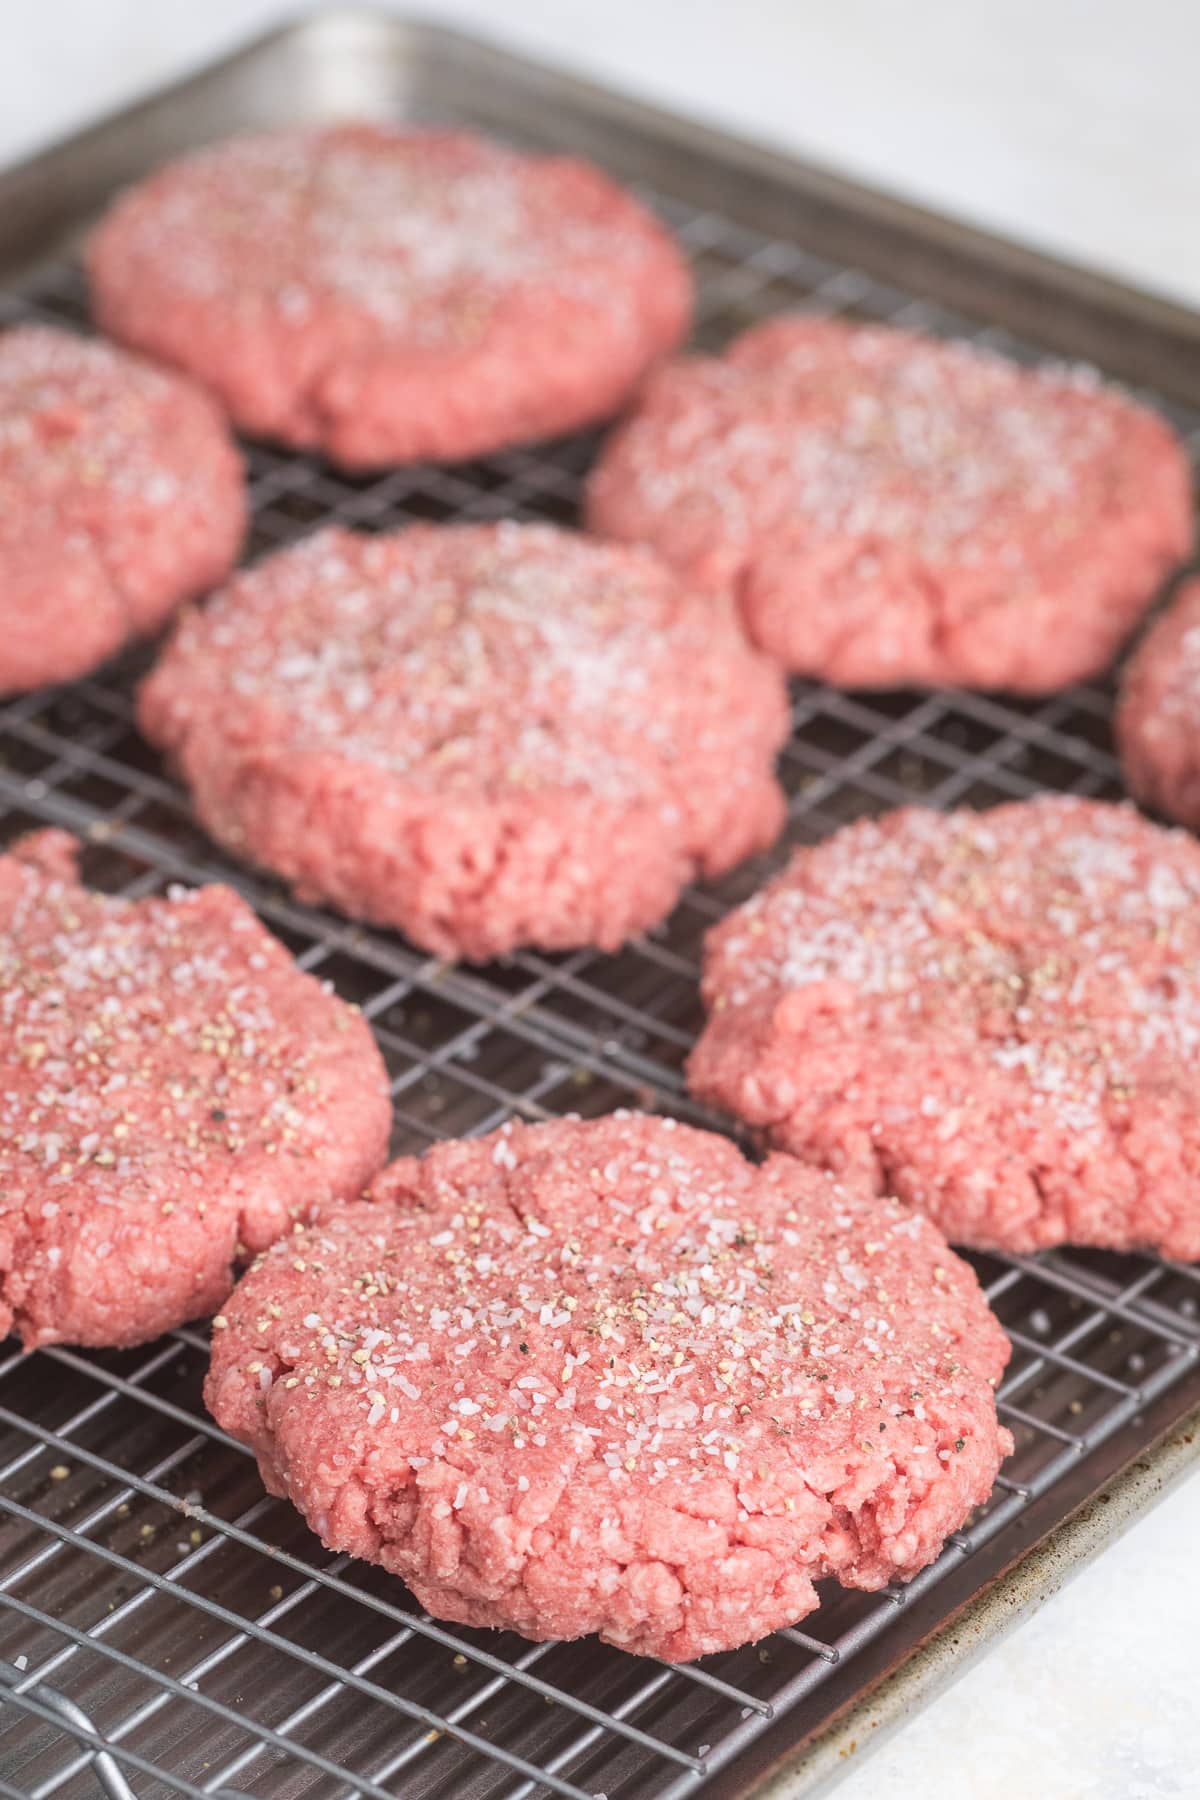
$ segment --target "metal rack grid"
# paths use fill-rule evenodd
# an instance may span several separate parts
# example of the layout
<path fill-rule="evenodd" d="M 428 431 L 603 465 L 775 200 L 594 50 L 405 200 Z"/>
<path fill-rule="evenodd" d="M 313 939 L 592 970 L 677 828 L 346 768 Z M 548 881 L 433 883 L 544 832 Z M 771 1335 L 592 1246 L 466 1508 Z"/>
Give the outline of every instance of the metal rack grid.
<path fill-rule="evenodd" d="M 1065 1253 L 974 1260 L 1015 1348 L 999 1405 L 1018 1443 L 991 1499 L 910 1587 L 872 1596 L 829 1591 L 807 1627 L 686 1668 L 639 1660 L 594 1643 L 549 1644 L 441 1627 L 415 1608 L 394 1579 L 325 1552 L 286 1505 L 263 1496 L 251 1459 L 207 1418 L 199 1398 L 207 1351 L 204 1332 L 188 1328 L 137 1352 L 0 1354 L 0 1793 L 35 1800 L 170 1795 L 505 1797 L 606 1794 L 609 1800 L 665 1800 L 737 1786 L 736 1761 L 785 1716 L 795 1742 L 826 1723 L 830 1686 L 881 1645 L 897 1658 L 916 1643 L 922 1602 L 946 1614 L 974 1564 L 1028 1547 L 1024 1523 L 1061 1492 L 1065 1515 L 1089 1455 L 1124 1433 L 1167 1391 L 1200 1391 L 1200 1272 L 1148 1258 Z M 299 905 L 222 857 L 192 822 L 182 795 L 132 729 L 130 692 L 145 658 L 135 655 L 68 690 L 26 696 L 0 708 L 0 838 L 49 821 L 84 837 L 86 878 L 110 892 L 150 894 L 172 880 L 230 879 L 300 959 L 365 1009 L 394 1078 L 397 1149 L 492 1128 L 512 1111 L 534 1118 L 634 1103 L 706 1120 L 682 1089 L 681 1063 L 699 1023 L 696 958 L 703 929 L 788 852 L 856 816 L 906 802 L 986 804 L 1048 787 L 1101 796 L 1118 792 L 1105 689 L 1091 686 L 1026 705 L 955 692 L 856 696 L 806 684 L 795 691 L 795 732 L 781 763 L 791 802 L 787 834 L 775 853 L 719 884 L 689 891 L 669 923 L 614 956 L 520 954 L 480 972 L 450 968 L 383 934 Z M 586 437 L 450 469 L 417 468 L 352 480 L 308 458 L 250 449 L 255 554 L 334 518 L 366 529 L 414 519 L 537 517 L 570 522 L 594 444 Z M 690 249 L 701 284 L 700 342 L 713 343 L 783 305 L 853 312 L 1028 350 L 789 245 L 650 195 Z M 63 262 L 0 301 L 0 324 L 30 317 L 81 325 L 86 315 L 78 271 Z M 1199 452 L 1200 419 L 1166 408 Z"/>

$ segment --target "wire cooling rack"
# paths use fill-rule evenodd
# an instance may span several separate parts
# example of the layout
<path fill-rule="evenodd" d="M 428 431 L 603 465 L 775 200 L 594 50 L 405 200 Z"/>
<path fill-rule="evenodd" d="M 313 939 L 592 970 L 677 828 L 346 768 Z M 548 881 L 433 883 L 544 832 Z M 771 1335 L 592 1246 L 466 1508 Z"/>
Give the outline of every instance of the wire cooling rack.
<path fill-rule="evenodd" d="M 637 1659 L 590 1641 L 566 1645 L 442 1627 L 422 1613 L 393 1578 L 324 1551 L 287 1505 L 264 1496 L 250 1457 L 214 1426 L 201 1405 L 207 1334 L 188 1328 L 132 1353 L 0 1352 L 0 1794 L 30 1800 L 222 1795 L 507 1800 L 546 1794 L 652 1800 L 737 1793 L 764 1742 L 800 1742 L 1101 1482 L 1086 1473 L 1107 1448 L 1109 1472 L 1146 1443 L 1146 1421 L 1165 1394 L 1200 1396 L 1200 1272 L 1149 1258 L 1064 1253 L 973 1259 L 1015 1347 L 999 1406 L 1018 1443 L 991 1499 L 912 1585 L 871 1596 L 829 1591 L 804 1627 L 686 1668 Z M 147 895 L 176 880 L 230 879 L 307 968 L 329 980 L 371 1020 L 392 1073 L 397 1150 L 492 1128 L 514 1112 L 530 1119 L 634 1104 L 717 1125 L 686 1098 L 680 1066 L 698 1028 L 697 963 L 702 932 L 788 853 L 852 818 L 907 802 L 983 805 L 1049 788 L 1104 797 L 1119 792 L 1108 732 L 1110 693 L 1093 685 L 1025 705 L 956 692 L 853 695 L 802 684 L 781 769 L 791 805 L 784 843 L 722 883 L 688 891 L 670 921 L 615 956 L 521 954 L 481 971 L 448 968 L 390 936 L 303 906 L 224 859 L 192 821 L 182 794 L 132 727 L 131 690 L 146 658 L 134 655 L 70 689 L 25 696 L 0 708 L 0 837 L 52 822 L 84 838 L 86 878 L 108 892 Z M 353 480 L 311 459 L 250 448 L 255 554 L 331 520 L 369 529 L 408 521 L 525 516 L 572 523 L 594 440 L 582 437 L 450 469 L 418 468 Z M 1027 358 L 1031 350 L 730 220 L 649 194 L 690 250 L 702 290 L 698 339 L 707 345 L 784 306 L 840 311 L 971 336 Z M 0 300 L 0 324 L 33 317 L 83 327 L 87 312 L 76 266 L 60 261 Z M 1166 406 L 1196 453 L 1200 419 Z"/>

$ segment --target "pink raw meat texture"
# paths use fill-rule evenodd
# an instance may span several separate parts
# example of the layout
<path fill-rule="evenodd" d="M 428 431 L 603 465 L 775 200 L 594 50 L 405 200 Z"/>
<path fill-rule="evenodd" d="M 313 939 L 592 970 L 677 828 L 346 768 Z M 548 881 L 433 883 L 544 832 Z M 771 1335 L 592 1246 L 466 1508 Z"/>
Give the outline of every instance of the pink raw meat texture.
<path fill-rule="evenodd" d="M 816 847 L 799 850 L 781 876 L 715 927 L 707 939 L 703 986 L 710 1019 L 688 1065 L 693 1092 L 743 1118 L 771 1142 L 926 1210 L 953 1243 L 1023 1252 L 1067 1242 L 1115 1249 L 1152 1248 L 1185 1261 L 1200 1258 L 1200 1132 L 1196 1053 L 1200 1038 L 1200 845 L 1151 824 L 1129 807 L 1049 795 L 983 812 L 909 809 L 847 827 Z"/>
<path fill-rule="evenodd" d="M 997 355 L 896 330 L 785 316 L 745 332 L 722 356 L 677 361 L 652 378 L 629 421 L 617 429 L 590 480 L 587 523 L 602 535 L 649 544 L 692 580 L 734 590 L 752 638 L 791 670 L 852 687 L 949 685 L 1048 693 L 1105 669 L 1170 568 L 1187 556 L 1193 537 L 1190 474 L 1182 448 L 1165 422 L 1081 369 L 1026 369 Z"/>
<path fill-rule="evenodd" d="M 357 1196 L 386 1155 L 391 1110 L 383 1062 L 363 1019 L 295 963 L 232 890 L 215 885 L 134 902 L 89 892 L 77 880 L 75 840 L 49 830 L 24 839 L 0 860 L 0 1338 L 15 1325 L 29 1348 L 61 1341 L 100 1346 L 132 1345 L 212 1310 L 232 1286 L 236 1249 L 260 1250 L 317 1203 Z"/>
<path fill-rule="evenodd" d="M 178 763 L 206 827 L 225 844 L 285 876 L 302 896 L 402 930 L 421 947 L 479 961 L 522 945 L 612 947 L 665 916 L 692 875 L 720 873 L 775 838 L 785 809 L 772 764 L 789 722 L 781 674 L 747 644 L 729 611 L 690 591 L 650 554 L 543 526 L 416 527 L 373 537 L 330 528 L 243 573 L 207 607 L 186 617 L 140 695 L 140 724 Z"/>
<path fill-rule="evenodd" d="M 44 326 L 26 326 L 0 332 L 0 695 L 85 675 L 131 638 L 155 631 L 178 605 L 226 577 L 236 559 L 247 520 L 240 458 L 211 400 L 190 382 L 109 345 Z"/>
<path fill-rule="evenodd" d="M 270 1491 L 290 1497 L 326 1544 L 391 1569 L 435 1616 L 545 1638 L 597 1634 L 626 1649 L 677 1661 L 733 1647 L 800 1618 L 818 1603 L 812 1583 L 828 1575 L 869 1591 L 916 1574 L 986 1496 L 1013 1441 L 997 1421 L 994 1393 L 1009 1347 L 972 1274 L 922 1216 L 779 1155 L 758 1169 L 725 1139 L 656 1118 L 620 1115 L 519 1125 L 394 1163 L 374 1184 L 371 1204 L 325 1208 L 307 1233 L 268 1252 L 237 1287 L 216 1332 L 206 1397 L 220 1425 L 253 1448 Z"/>
<path fill-rule="evenodd" d="M 1200 829 L 1200 580 L 1183 585 L 1166 612 L 1154 622 L 1124 670 L 1115 718 L 1115 731 L 1125 780 L 1133 793 L 1143 802 L 1194 830 Z"/>
<path fill-rule="evenodd" d="M 244 430 L 300 447 L 318 447 L 351 468 L 473 456 L 502 446 L 571 430 L 614 413 L 653 362 L 685 337 L 691 313 L 691 275 L 673 239 L 649 212 L 594 166 L 574 158 L 525 156 L 471 135 L 357 124 L 234 138 L 172 163 L 119 199 L 92 237 L 86 257 L 96 315 L 111 335 L 187 370 L 211 387 Z"/>

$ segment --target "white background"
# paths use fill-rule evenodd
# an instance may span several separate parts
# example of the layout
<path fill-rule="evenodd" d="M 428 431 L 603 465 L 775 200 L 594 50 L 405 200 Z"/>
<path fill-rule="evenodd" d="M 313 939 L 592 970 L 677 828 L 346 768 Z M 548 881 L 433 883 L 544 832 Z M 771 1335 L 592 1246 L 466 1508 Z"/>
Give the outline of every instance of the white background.
<path fill-rule="evenodd" d="M 413 0 L 413 13 L 466 23 L 653 97 L 851 169 L 951 210 L 1200 302 L 1200 140 L 1196 125 L 1200 8 L 1191 0 L 509 0 Z M 283 0 L 0 0 L 0 159 L 33 144 L 299 8 Z"/>
<path fill-rule="evenodd" d="M 509 0 L 505 6 L 420 0 L 415 11 L 474 27 L 657 100 L 865 176 L 900 192 L 1174 296 L 1200 304 L 1200 7 L 1192 0 L 747 0 Z M 853 1774 L 839 1790 L 839 1800 L 1192 1800 L 1200 1794 L 1200 1729 L 1195 1622 L 1200 1615 L 1200 1479 L 1193 1479 Z M 9 160 L 278 19 L 280 5 L 242 0 L 0 0 L 0 162 Z"/>

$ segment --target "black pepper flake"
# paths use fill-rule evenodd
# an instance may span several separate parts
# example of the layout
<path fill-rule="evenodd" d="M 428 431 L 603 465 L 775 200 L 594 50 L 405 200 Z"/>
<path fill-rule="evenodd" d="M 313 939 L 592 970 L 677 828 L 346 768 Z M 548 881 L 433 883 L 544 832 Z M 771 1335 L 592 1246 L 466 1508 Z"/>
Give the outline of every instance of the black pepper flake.
<path fill-rule="evenodd" d="M 519 1344 L 519 1350 L 521 1354 L 525 1355 L 529 1354 L 529 1347 L 527 1343 L 523 1342 Z"/>
<path fill-rule="evenodd" d="M 220 1108 L 213 1108 L 210 1112 L 210 1117 L 213 1122 L 223 1122 L 226 1118 L 226 1112 Z"/>
<path fill-rule="evenodd" d="M 965 1446 L 965 1438 L 959 1437 L 955 1442 L 955 1448 L 956 1452 L 961 1452 Z"/>

